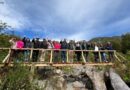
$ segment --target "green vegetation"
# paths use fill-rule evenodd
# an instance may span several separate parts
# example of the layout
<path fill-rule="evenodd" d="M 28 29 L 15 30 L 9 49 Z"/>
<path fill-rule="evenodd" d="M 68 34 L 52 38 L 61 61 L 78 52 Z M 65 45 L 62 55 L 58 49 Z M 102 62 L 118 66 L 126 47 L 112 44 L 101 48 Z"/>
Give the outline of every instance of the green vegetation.
<path fill-rule="evenodd" d="M 15 66 L 11 68 L 3 69 L 0 70 L 1 72 L 0 77 L 0 90 L 39 90 L 36 84 L 35 86 L 30 80 L 30 73 L 29 69 L 18 64 L 15 64 Z M 95 38 L 89 41 L 92 42 L 105 43 L 109 41 L 110 42 L 113 44 L 113 48 L 119 52 L 120 55 L 127 59 L 125 61 L 121 56 L 120 58 L 122 61 L 123 62 L 115 61 L 115 68 L 116 70 L 126 82 L 130 82 L 130 51 L 130 33 L 128 33 L 122 36 L 110 37 Z M 10 47 L 10 43 L 8 42 L 10 38 L 14 37 L 19 38 L 19 37 L 14 36 L 10 35 L 0 34 L 0 47 Z M 7 54 L 9 52 L 6 50 L 0 50 L 0 62 L 2 61 Z M 72 72 L 72 68 L 68 67 L 66 67 L 62 70 L 67 73 L 68 73 Z M 3 27 L 0 26 L 0 31 L 1 33 L 3 29 L 4 31 Z M 99 67 L 98 69 L 99 71 L 102 70 L 102 67 Z M 57 81 L 57 78 L 53 79 Z M 6 71 L 1 71 L 3 70 L 5 70 Z M 107 68 L 109 68 L 108 66 Z M 53 86 L 53 83 L 52 84 Z"/>
<path fill-rule="evenodd" d="M 126 33 L 128 34 L 125 34 L 121 36 L 107 37 L 103 37 L 95 38 L 89 41 L 91 42 L 104 43 L 108 42 L 108 41 L 112 43 L 114 49 L 118 51 L 118 52 L 121 56 L 118 55 L 118 56 L 122 62 L 116 61 L 115 62 L 115 68 L 116 70 L 124 80 L 126 82 L 130 82 L 130 67 L 129 69 L 130 65 L 130 33 Z M 120 57 L 123 56 L 124 58 Z M 123 59 L 125 58 L 126 60 Z"/>
<path fill-rule="evenodd" d="M 0 22 L 0 33 L 1 33 L 10 26 L 7 25 L 7 23 L 3 22 Z"/>
<path fill-rule="evenodd" d="M 1 69 L 1 73 L 0 77 L 1 75 L 0 80 L 1 80 L 0 85 L 0 90 L 39 90 L 37 86 L 32 83 L 30 78 L 31 76 L 30 72 L 28 67 L 23 66 L 22 67 L 20 63 L 15 63 L 13 67 L 11 68 L 7 68 Z"/>
<path fill-rule="evenodd" d="M 122 42 L 121 43 L 122 47 L 122 51 L 125 55 L 126 54 L 128 53 L 126 52 L 130 50 L 130 33 L 126 33 L 128 34 L 122 35 Z"/>
<path fill-rule="evenodd" d="M 10 35 L 0 34 L 0 48 L 9 48 L 10 46 L 9 40 L 13 37 L 18 38 L 20 37 Z M 6 56 L 8 54 L 8 50 L 0 50 L 0 62 L 2 62 L 2 61 Z"/>

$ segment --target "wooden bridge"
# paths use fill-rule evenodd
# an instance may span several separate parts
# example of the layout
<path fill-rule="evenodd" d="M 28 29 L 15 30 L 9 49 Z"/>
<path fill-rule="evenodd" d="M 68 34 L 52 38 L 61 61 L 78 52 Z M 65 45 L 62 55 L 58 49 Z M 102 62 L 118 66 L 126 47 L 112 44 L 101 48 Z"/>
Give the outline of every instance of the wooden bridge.
<path fill-rule="evenodd" d="M 29 61 L 28 62 L 24 62 L 23 60 L 22 64 L 26 66 L 34 66 L 38 67 L 51 66 L 57 67 L 70 66 L 82 66 L 82 65 L 86 66 L 90 65 L 94 66 L 92 65 L 97 66 L 110 66 L 114 65 L 114 61 L 117 60 L 120 62 L 121 60 L 118 58 L 117 53 L 115 50 L 101 50 L 97 51 L 91 50 L 76 50 L 60 49 L 45 49 L 37 48 L 39 49 L 29 48 L 16 49 L 6 48 L 0 48 L 0 52 L 2 52 L 4 50 L 8 50 L 8 52 L 7 56 L 3 59 L 2 63 L 0 63 L 0 66 L 8 65 L 9 66 L 13 66 L 14 62 L 12 61 L 10 61 L 10 59 L 12 51 L 27 51 L 27 49 L 30 53 L 29 57 Z M 47 59 L 50 59 L 46 62 L 47 61 L 43 62 L 40 61 L 32 62 L 33 52 L 35 51 L 40 51 L 49 52 L 50 54 L 50 58 Z M 66 51 L 66 62 L 62 63 L 61 59 L 59 62 L 54 62 L 53 58 L 55 50 L 56 51 L 60 51 L 58 52 Z M 72 52 L 81 52 L 81 55 L 82 61 L 78 62 L 72 61 L 71 62 L 69 58 L 70 54 L 70 50 Z M 113 53 L 114 58 L 111 61 L 107 62 L 103 62 L 101 55 L 102 52 L 106 53 L 108 57 L 108 53 Z M 88 57 L 94 57 L 93 53 L 94 54 L 96 51 L 98 54 L 98 62 L 88 60 L 87 62 L 86 62 L 84 54 L 84 52 L 88 52 L 89 53 Z"/>

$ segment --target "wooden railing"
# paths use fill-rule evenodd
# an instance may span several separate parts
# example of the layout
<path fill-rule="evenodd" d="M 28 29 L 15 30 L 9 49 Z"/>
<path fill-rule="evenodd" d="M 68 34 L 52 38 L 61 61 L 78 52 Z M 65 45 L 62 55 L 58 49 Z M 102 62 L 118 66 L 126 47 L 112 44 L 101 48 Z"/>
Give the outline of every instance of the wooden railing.
<path fill-rule="evenodd" d="M 18 49 L 4 48 L 0 48 L 0 52 L 2 50 L 8 50 L 9 51 L 8 54 L 3 61 L 3 63 L 7 62 L 9 59 L 10 55 L 12 51 L 13 50 L 17 50 L 15 51 L 19 50 L 23 51 L 28 50 L 30 51 L 30 57 L 29 55 L 30 60 L 32 60 L 33 52 L 37 50 L 42 51 L 43 49 L 46 53 L 46 51 L 50 51 L 50 56 L 49 63 L 53 63 L 53 59 L 54 51 L 58 51 L 63 52 L 61 51 L 66 51 L 66 63 L 71 63 L 73 62 L 70 62 L 69 55 L 69 53 L 70 51 L 75 52 L 81 52 L 81 56 L 82 60 L 83 63 L 87 63 L 86 62 L 84 55 L 84 52 L 93 53 L 97 52 L 98 54 L 99 62 L 97 63 L 102 63 L 103 61 L 101 55 L 102 52 L 109 53 L 111 52 L 112 54 L 113 52 L 114 60 L 119 60 L 119 61 L 121 60 L 117 57 L 116 52 L 115 50 L 101 50 L 97 51 L 91 50 L 76 50 L 62 49 L 48 49 L 36 48 L 38 49 L 34 48 L 24 48 Z M 94 61 L 93 63 L 95 63 Z"/>

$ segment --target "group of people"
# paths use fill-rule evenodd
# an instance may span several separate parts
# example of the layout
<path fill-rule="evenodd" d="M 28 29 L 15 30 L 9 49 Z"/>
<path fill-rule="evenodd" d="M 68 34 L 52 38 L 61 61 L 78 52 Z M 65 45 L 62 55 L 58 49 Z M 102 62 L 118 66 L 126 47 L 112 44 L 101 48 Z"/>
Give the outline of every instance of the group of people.
<path fill-rule="evenodd" d="M 113 58 L 113 52 L 108 52 L 108 57 L 110 58 L 107 58 L 107 54 L 104 50 L 113 50 L 112 44 L 109 42 L 104 44 L 100 43 L 91 43 L 84 40 L 82 41 L 77 41 L 77 42 L 73 40 L 68 41 L 65 39 L 60 41 L 50 40 L 45 39 L 41 40 L 40 38 L 35 38 L 31 40 L 28 38 L 24 37 L 24 38 L 20 40 L 20 39 L 13 38 L 8 42 L 10 42 L 12 46 L 11 47 L 13 50 L 11 55 L 14 56 L 18 56 L 15 54 L 17 54 L 22 51 L 16 50 L 14 49 L 19 48 L 26 48 L 43 49 L 41 50 L 34 50 L 32 56 L 32 61 L 36 62 L 37 60 L 45 62 L 45 58 L 48 54 L 49 59 L 50 57 L 50 52 L 46 52 L 46 49 L 54 49 L 53 56 L 53 60 L 55 63 L 58 59 L 60 55 L 61 59 L 61 61 L 64 62 L 66 62 L 67 58 L 67 51 L 65 50 L 68 50 L 69 61 L 72 62 L 74 61 L 74 57 L 76 57 L 76 61 L 80 62 L 83 57 L 87 63 L 90 58 L 89 57 L 89 52 L 86 50 L 94 50 L 93 54 L 94 56 L 94 60 L 95 62 L 99 62 L 99 50 L 102 50 L 100 53 L 101 57 L 101 60 L 104 62 L 108 62 L 108 60 L 112 60 Z M 25 50 L 21 52 L 24 54 L 24 59 L 25 61 L 29 61 L 30 60 L 29 56 L 30 54 L 30 50 Z M 84 51 L 81 51 L 82 50 Z"/>

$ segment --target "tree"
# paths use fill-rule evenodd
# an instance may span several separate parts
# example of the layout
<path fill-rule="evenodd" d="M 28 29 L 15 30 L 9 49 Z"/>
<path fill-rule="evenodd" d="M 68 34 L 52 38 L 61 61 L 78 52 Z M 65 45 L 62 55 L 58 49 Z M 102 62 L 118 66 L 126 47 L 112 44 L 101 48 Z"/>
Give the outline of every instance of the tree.
<path fill-rule="evenodd" d="M 7 23 L 1 21 L 0 24 L 0 34 L 6 29 L 10 26 L 7 25 Z"/>
<path fill-rule="evenodd" d="M 119 40 L 115 40 L 111 41 L 112 44 L 114 49 L 118 51 L 121 51 L 121 41 Z"/>
<path fill-rule="evenodd" d="M 122 53 L 126 54 L 129 49 L 130 51 L 130 33 L 126 33 L 128 34 L 122 35 L 122 41 L 121 43 L 122 47 Z"/>

